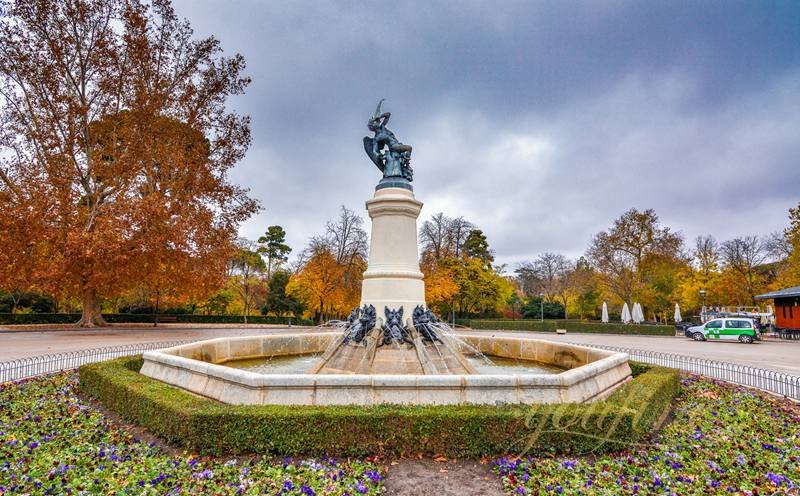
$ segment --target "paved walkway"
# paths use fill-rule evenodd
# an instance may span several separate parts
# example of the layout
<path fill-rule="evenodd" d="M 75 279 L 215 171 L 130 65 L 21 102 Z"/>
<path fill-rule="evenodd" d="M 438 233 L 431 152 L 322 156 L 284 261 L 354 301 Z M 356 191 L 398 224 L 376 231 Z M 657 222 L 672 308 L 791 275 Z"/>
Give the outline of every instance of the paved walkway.
<path fill-rule="evenodd" d="M 156 328 L 150 327 L 121 328 L 117 327 L 98 329 L 64 329 L 48 331 L 24 331 L 0 332 L 0 361 L 31 356 L 101 347 L 164 341 L 196 340 L 230 336 L 241 336 L 304 331 L 309 330 L 320 331 L 316 328 L 298 327 L 253 327 L 247 328 L 225 327 L 195 327 L 166 324 Z"/>
<path fill-rule="evenodd" d="M 763 368 L 800 376 L 800 341 L 789 341 L 769 338 L 749 345 L 736 342 L 697 342 L 685 337 L 595 334 L 568 333 L 564 335 L 559 335 L 552 332 L 502 331 L 464 331 L 490 335 L 524 335 L 541 339 L 571 342 L 590 345 L 592 344 L 623 347 L 684 355 Z"/>
<path fill-rule="evenodd" d="M 22 357 L 108 346 L 163 341 L 208 339 L 216 337 L 311 331 L 319 332 L 319 328 L 297 327 L 246 328 L 197 326 L 191 327 L 169 324 L 156 328 L 108 328 L 93 330 L 18 331 L 0 333 L 0 361 Z M 462 331 L 491 335 L 522 335 L 543 339 L 634 348 L 680 354 L 765 368 L 800 376 L 800 342 L 769 340 L 747 345 L 736 342 L 697 342 L 681 337 L 647 336 L 632 336 L 570 333 L 565 335 L 558 335 L 552 332 L 498 331 Z"/>

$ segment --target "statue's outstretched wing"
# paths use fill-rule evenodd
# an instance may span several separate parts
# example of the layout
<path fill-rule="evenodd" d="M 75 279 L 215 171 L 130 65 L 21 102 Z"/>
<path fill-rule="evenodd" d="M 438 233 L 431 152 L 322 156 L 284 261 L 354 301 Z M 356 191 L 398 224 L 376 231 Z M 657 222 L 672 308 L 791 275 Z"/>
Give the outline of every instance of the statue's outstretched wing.
<path fill-rule="evenodd" d="M 370 137 L 364 137 L 363 139 L 365 151 L 369 157 L 375 164 L 382 173 L 384 172 L 384 164 L 380 156 L 374 152 L 374 139 Z"/>

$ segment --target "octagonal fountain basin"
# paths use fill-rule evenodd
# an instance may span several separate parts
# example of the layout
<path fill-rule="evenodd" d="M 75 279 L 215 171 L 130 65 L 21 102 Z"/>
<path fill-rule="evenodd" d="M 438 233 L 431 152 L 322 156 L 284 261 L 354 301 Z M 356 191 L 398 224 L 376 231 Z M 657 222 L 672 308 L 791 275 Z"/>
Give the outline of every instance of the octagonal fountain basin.
<path fill-rule="evenodd" d="M 307 373 L 336 337 L 334 332 L 313 332 L 309 333 L 218 338 L 145 353 L 142 374 L 205 397 L 229 404 L 341 405 L 409 404 L 415 405 L 482 404 L 494 405 L 575 402 L 586 402 L 604 398 L 632 377 L 626 354 L 537 339 L 463 334 L 456 335 L 464 344 L 464 354 L 479 351 L 493 361 L 490 365 L 483 357 L 468 356 L 477 373 L 461 375 L 359 374 L 317 374 Z"/>

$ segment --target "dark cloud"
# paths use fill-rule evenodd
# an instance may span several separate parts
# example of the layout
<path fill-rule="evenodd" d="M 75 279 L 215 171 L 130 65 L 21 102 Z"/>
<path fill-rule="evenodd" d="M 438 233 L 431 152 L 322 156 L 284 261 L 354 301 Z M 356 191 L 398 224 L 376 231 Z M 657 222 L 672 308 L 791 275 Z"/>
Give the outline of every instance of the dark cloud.
<path fill-rule="evenodd" d="M 232 173 L 234 180 L 249 186 L 266 210 L 244 225 L 242 234 L 254 238 L 270 224 L 283 224 L 296 251 L 334 215 L 339 203 L 360 211 L 379 175 L 360 148 L 367 117 L 382 96 L 393 113 L 391 127 L 401 140 L 414 145 L 415 190 L 425 204 L 424 217 L 440 210 L 469 218 L 486 231 L 500 261 L 513 263 L 549 249 L 579 256 L 592 236 L 630 207 L 655 208 L 663 221 L 689 238 L 708 232 L 720 238 L 779 230 L 786 224 L 787 209 L 800 201 L 800 139 L 800 5 L 795 2 L 306 2 L 209 2 L 176 1 L 177 11 L 191 21 L 198 35 L 216 35 L 227 51 L 244 53 L 253 82 L 247 94 L 234 102 L 237 109 L 252 116 L 254 141 L 248 156 Z"/>

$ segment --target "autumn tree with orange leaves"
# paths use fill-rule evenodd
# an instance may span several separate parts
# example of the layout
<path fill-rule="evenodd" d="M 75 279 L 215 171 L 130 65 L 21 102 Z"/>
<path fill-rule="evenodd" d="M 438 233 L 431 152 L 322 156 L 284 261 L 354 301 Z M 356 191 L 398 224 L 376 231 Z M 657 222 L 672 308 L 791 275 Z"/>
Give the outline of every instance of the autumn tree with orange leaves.
<path fill-rule="evenodd" d="M 345 294 L 343 283 L 345 272 L 345 266 L 336 262 L 335 255 L 329 250 L 323 249 L 315 252 L 310 256 L 301 269 L 290 280 L 286 289 L 287 293 L 294 296 L 308 305 L 309 310 L 313 312 L 320 323 L 324 322 L 326 318 L 334 314 L 343 312 L 342 305 Z"/>
<path fill-rule="evenodd" d="M 301 256 L 297 269 L 286 288 L 286 292 L 304 303 L 309 312 L 320 322 L 336 317 L 344 317 L 360 303 L 362 275 L 367 267 L 367 257 L 368 243 L 363 218 L 342 205 L 338 217 L 326 223 L 325 234 L 313 237 Z"/>
<path fill-rule="evenodd" d="M 144 286 L 156 292 L 194 292 L 198 298 L 220 286 L 228 260 L 233 255 L 237 226 L 259 209 L 257 203 L 228 181 L 227 172 L 243 156 L 250 142 L 249 118 L 227 111 L 228 97 L 242 93 L 250 80 L 242 74 L 245 64 L 242 56 L 222 57 L 219 41 L 213 38 L 195 40 L 188 22 L 178 19 L 168 0 L 118 2 L 113 0 L 22 0 L 5 4 L 5 14 L 0 23 L 0 151 L 0 245 L 8 248 L 0 257 L 0 287 L 13 288 L 25 286 L 82 299 L 82 326 L 102 325 L 101 301 Z"/>

